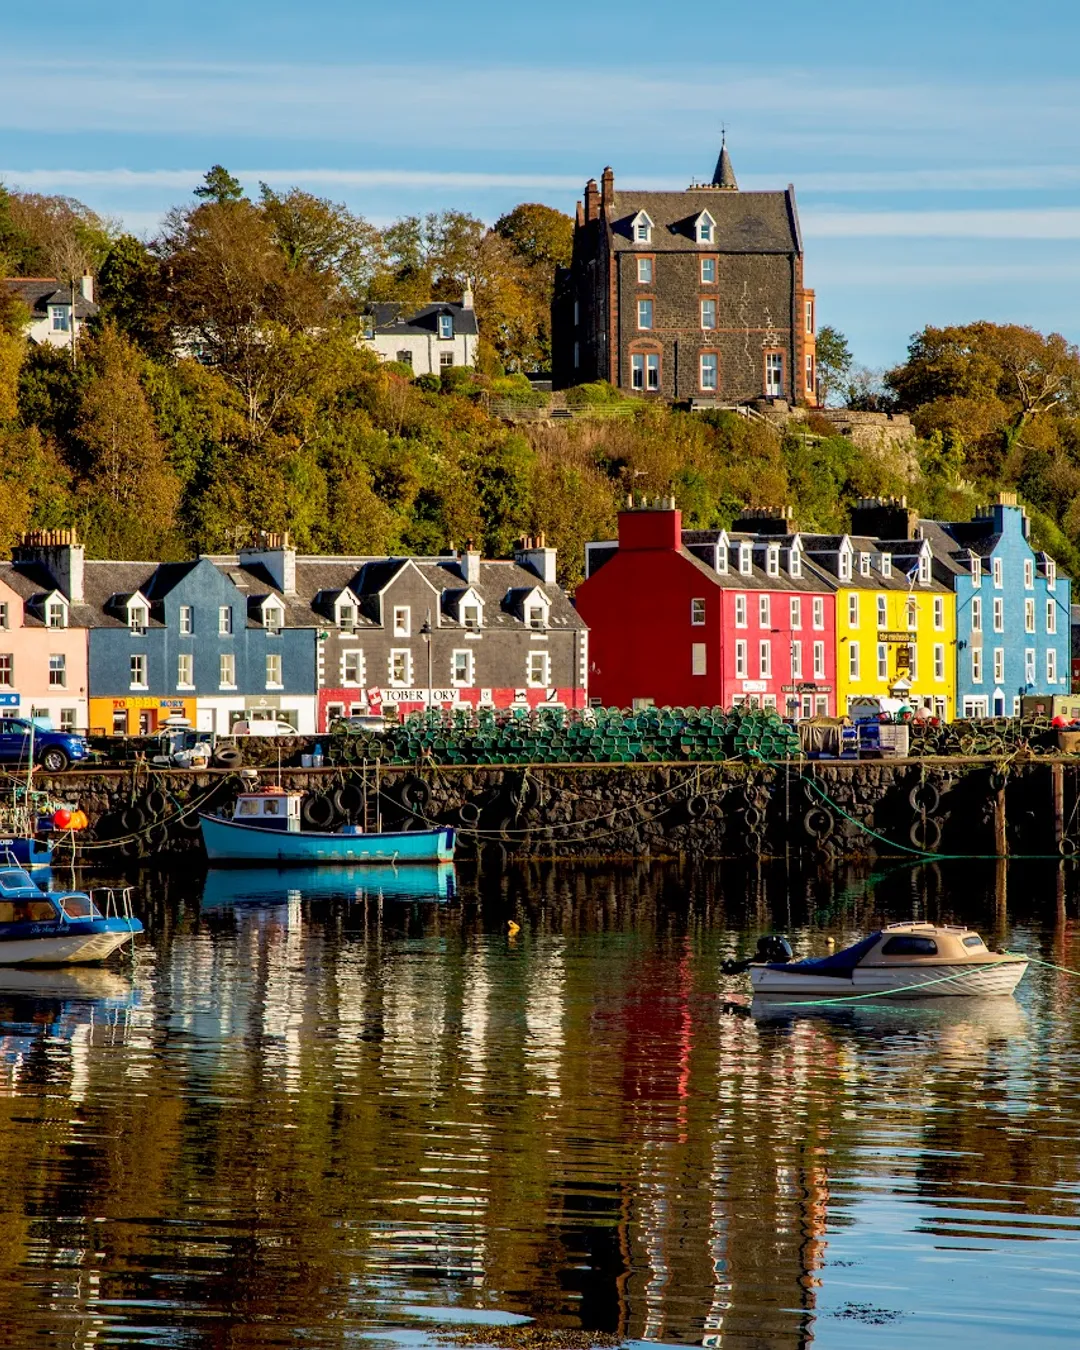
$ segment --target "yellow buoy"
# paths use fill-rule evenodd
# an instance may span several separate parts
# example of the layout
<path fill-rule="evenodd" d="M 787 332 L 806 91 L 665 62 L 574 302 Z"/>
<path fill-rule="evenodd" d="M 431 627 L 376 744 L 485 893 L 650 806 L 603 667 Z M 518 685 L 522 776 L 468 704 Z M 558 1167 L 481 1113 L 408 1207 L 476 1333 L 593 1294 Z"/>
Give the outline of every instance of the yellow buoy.
<path fill-rule="evenodd" d="M 508 920 L 507 926 L 508 936 L 516 936 L 520 931 L 520 927 L 514 920 Z"/>

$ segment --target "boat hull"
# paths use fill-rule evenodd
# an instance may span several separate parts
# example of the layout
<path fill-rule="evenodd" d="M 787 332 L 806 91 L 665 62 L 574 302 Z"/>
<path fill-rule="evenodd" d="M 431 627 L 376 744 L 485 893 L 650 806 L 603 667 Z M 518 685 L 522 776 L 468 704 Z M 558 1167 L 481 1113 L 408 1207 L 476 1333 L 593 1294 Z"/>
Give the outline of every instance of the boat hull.
<path fill-rule="evenodd" d="M 344 834 L 312 832 L 291 832 L 241 824 L 218 817 L 200 815 L 200 822 L 208 859 L 214 863 L 270 864 L 274 866 L 371 863 L 391 864 L 449 862 L 454 856 L 454 830 L 448 829 L 372 834 Z"/>
<path fill-rule="evenodd" d="M 788 968 L 755 964 L 749 969 L 754 994 L 809 996 L 827 998 L 866 994 L 890 995 L 903 991 L 903 998 L 954 996 L 995 997 L 1011 995 L 1028 968 L 1028 961 L 1021 957 L 1002 961 L 965 964 L 932 964 L 855 967 L 849 977 L 836 977 L 800 971 L 796 962 Z"/>
<path fill-rule="evenodd" d="M 51 842 L 35 837 L 0 835 L 0 861 L 11 862 L 27 870 L 49 868 L 52 862 L 53 848 Z"/>
<path fill-rule="evenodd" d="M 81 931 L 13 937 L 0 942 L 0 966 L 50 966 L 102 963 L 143 928 L 137 920 L 103 920 L 89 924 Z"/>

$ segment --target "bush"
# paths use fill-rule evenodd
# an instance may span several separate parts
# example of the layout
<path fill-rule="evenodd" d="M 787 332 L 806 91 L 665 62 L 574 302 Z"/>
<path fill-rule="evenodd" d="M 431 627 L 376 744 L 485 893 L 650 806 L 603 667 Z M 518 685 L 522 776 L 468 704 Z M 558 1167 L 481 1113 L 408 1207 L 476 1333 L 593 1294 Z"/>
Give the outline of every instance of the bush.
<path fill-rule="evenodd" d="M 571 388 L 566 391 L 566 401 L 569 406 L 584 406 L 607 405 L 622 402 L 625 396 L 607 381 L 596 381 Z"/>
<path fill-rule="evenodd" d="M 414 381 L 415 386 L 423 391 L 435 393 L 440 391 L 441 384 L 439 376 L 433 373 L 425 373 L 416 377 Z"/>

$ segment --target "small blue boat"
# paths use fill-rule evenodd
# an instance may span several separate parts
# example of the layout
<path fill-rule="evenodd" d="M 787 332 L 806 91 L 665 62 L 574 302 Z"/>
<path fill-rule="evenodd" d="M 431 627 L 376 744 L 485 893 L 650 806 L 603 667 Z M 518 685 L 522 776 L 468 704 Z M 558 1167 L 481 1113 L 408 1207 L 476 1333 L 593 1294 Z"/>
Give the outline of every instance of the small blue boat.
<path fill-rule="evenodd" d="M 142 923 L 131 915 L 124 891 L 123 913 L 113 912 L 116 893 L 108 890 L 104 912 L 90 893 L 79 891 L 53 892 L 43 890 L 34 883 L 25 869 L 3 866 L 0 870 L 0 966 L 91 964 L 103 961 L 142 930 Z"/>
<path fill-rule="evenodd" d="M 443 863 L 453 860 L 454 832 L 450 827 L 424 831 L 366 832 L 356 825 L 346 825 L 336 832 L 301 831 L 300 806 L 303 794 L 276 788 L 266 788 L 239 795 L 232 816 L 199 815 L 206 854 L 212 863 L 260 863 L 282 865 Z"/>
<path fill-rule="evenodd" d="M 49 840 L 30 835 L 10 834 L 0 834 L 0 862 L 9 863 L 27 870 L 47 869 L 51 867 L 53 856 L 53 845 Z"/>

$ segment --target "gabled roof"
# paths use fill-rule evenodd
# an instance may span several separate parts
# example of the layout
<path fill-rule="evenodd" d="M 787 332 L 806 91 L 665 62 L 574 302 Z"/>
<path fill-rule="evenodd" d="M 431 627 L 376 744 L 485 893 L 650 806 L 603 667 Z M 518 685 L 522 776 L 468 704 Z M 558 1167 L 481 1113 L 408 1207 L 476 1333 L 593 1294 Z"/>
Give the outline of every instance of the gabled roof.
<path fill-rule="evenodd" d="M 377 303 L 370 306 L 369 311 L 374 322 L 374 336 L 412 335 L 417 336 L 438 334 L 438 315 L 448 314 L 453 317 L 455 335 L 476 335 L 478 331 L 475 310 L 459 303 L 439 301 L 429 303 L 416 310 L 411 310 L 399 303 Z"/>
<path fill-rule="evenodd" d="M 621 241 L 631 242 L 634 218 L 644 211 L 653 222 L 652 247 L 658 251 L 684 250 L 694 242 L 693 231 L 687 227 L 707 210 L 717 224 L 709 247 L 721 252 L 784 254 L 802 253 L 793 190 L 764 192 L 719 192 L 714 188 L 702 187 L 674 192 L 615 190 L 611 207 L 605 207 L 607 223 L 616 248 Z"/>
<path fill-rule="evenodd" d="M 14 293 L 28 308 L 34 321 L 46 317 L 49 303 L 71 306 L 71 287 L 54 278 L 3 278 L 2 283 L 8 291 Z M 75 314 L 77 319 L 85 319 L 98 314 L 98 305 L 84 298 L 78 285 L 75 286 Z"/>

